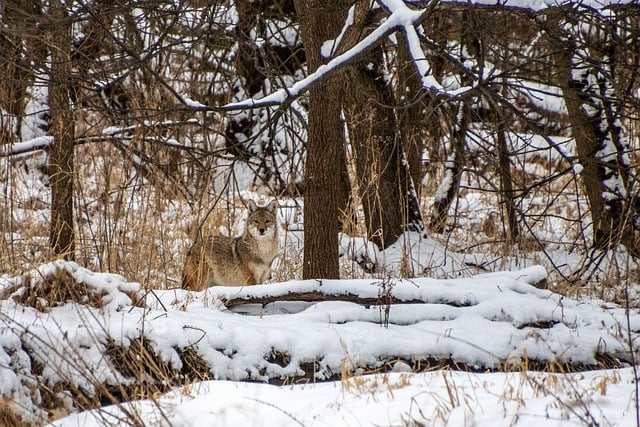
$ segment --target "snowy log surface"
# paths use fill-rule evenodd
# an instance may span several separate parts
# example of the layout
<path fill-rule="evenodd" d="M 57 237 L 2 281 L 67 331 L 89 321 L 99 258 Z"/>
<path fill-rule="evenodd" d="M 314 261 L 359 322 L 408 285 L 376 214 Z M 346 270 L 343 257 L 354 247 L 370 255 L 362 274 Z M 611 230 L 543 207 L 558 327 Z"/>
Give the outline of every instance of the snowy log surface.
<path fill-rule="evenodd" d="M 279 301 L 304 301 L 308 302 L 333 301 L 344 301 L 367 305 L 376 305 L 392 303 L 414 303 L 445 304 L 455 306 L 467 306 L 474 305 L 475 299 L 468 294 L 462 294 L 455 289 L 456 280 L 446 280 L 447 287 L 440 286 L 441 280 L 416 279 L 396 280 L 351 280 L 347 281 L 333 280 L 319 280 L 293 281 L 274 285 L 264 285 L 240 288 L 218 287 L 210 288 L 207 292 L 209 296 L 222 300 L 227 308 L 245 304 L 267 304 Z M 537 285 L 545 281 L 546 275 L 544 268 L 537 266 L 513 273 L 509 273 L 522 282 L 532 285 Z M 499 273 L 500 277 L 504 277 L 506 273 Z M 466 282 L 465 278 L 458 282 Z"/>
<path fill-rule="evenodd" d="M 339 377 L 341 373 L 391 369 L 395 361 L 402 360 L 402 367 L 424 368 L 444 360 L 467 369 L 522 369 L 529 360 L 574 369 L 598 367 L 604 359 L 609 366 L 630 360 L 629 335 L 636 336 L 640 328 L 640 314 L 632 311 L 628 319 L 623 308 L 596 302 L 579 302 L 532 286 L 547 277 L 542 266 L 518 271 L 485 274 L 467 278 L 440 280 L 422 278 L 407 280 L 347 280 L 297 281 L 243 288 L 217 287 L 198 293 L 176 290 L 139 291 L 139 285 L 114 274 L 95 273 L 71 263 L 59 261 L 43 266 L 24 277 L 0 277 L 0 391 L 3 397 L 16 399 L 28 411 L 37 412 L 41 397 L 35 385 L 45 383 L 52 388 L 67 383 L 90 396 L 99 384 L 132 386 L 142 380 L 123 370 L 122 358 L 147 350 L 173 377 L 174 384 L 194 376 L 218 379 L 269 381 L 321 380 Z M 85 294 L 76 301 L 42 301 L 49 283 L 70 281 L 82 284 Z M 367 302 L 363 305 L 347 301 L 282 301 L 295 294 L 312 295 L 319 298 L 329 295 Z M 26 299 L 25 286 L 37 290 L 38 298 Z M 144 304 L 134 304 L 137 291 Z M 225 308 L 224 301 L 237 303 L 235 307 Z"/>

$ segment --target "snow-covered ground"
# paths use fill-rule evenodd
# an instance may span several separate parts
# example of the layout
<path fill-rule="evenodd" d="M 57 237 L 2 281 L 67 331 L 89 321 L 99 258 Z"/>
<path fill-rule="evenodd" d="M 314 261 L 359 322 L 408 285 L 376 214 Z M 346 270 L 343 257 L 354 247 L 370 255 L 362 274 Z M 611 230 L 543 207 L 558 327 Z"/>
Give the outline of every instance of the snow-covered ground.
<path fill-rule="evenodd" d="M 3 276 L 0 281 L 0 394 L 17 406 L 27 419 L 41 422 L 50 403 L 58 401 L 57 413 L 75 412 L 55 422 L 54 426 L 127 425 L 219 426 L 288 425 L 482 425 L 634 425 L 636 418 L 636 376 L 631 364 L 639 350 L 640 313 L 600 301 L 577 301 L 533 286 L 547 277 L 542 267 L 448 279 L 375 279 L 293 281 L 243 288 L 218 287 L 194 293 L 178 289 L 141 292 L 141 286 L 115 274 L 93 272 L 70 262 L 57 261 L 42 266 L 21 277 Z M 107 406 L 80 414 L 73 400 L 80 394 L 108 402 L 102 385 L 121 386 L 132 392 L 137 384 L 178 385 L 167 393 L 157 393 L 153 399 Z M 617 366 L 613 369 L 565 373 L 569 370 Z M 533 372 L 529 369 L 542 366 L 559 373 Z M 453 372 L 452 367 L 464 367 L 470 372 Z M 195 381 L 198 376 L 218 381 Z M 54 398 L 45 390 L 57 390 Z M 289 384 L 278 387 L 267 382 Z"/>
<path fill-rule="evenodd" d="M 567 276 L 587 265 L 600 272 L 599 287 L 613 265 L 623 274 L 638 268 L 626 253 L 567 252 L 567 229 L 561 221 L 537 224 L 535 230 L 548 243 L 543 254 L 520 251 L 498 256 L 480 246 L 476 253 L 451 250 L 489 238 L 481 225 L 490 220 L 494 201 L 468 190 L 457 202 L 457 223 L 448 248 L 443 237 L 407 233 L 383 252 L 362 237 L 339 236 L 343 280 L 300 281 L 294 266 L 303 250 L 301 201 L 280 199 L 281 248 L 270 284 L 243 289 L 218 287 L 197 294 L 175 289 L 188 234 L 174 223 L 190 218 L 177 202 L 168 202 L 157 224 L 173 224 L 156 244 L 166 244 L 172 280 L 160 281 L 153 274 L 141 285 L 131 277 L 99 272 L 101 263 L 86 262 L 93 271 L 62 260 L 39 266 L 23 276 L 0 276 L 0 395 L 31 422 L 40 423 L 52 414 L 70 415 L 55 422 L 56 426 L 133 424 L 158 425 L 479 425 L 636 425 L 636 374 L 630 365 L 639 352 L 640 312 L 589 297 L 574 299 L 534 287 L 545 279 L 553 287 L 559 271 Z M 107 406 L 84 414 L 75 399 L 80 392 L 97 397 L 89 406 L 109 402 L 100 387 L 121 384 L 128 390 L 143 380 L 125 367 L 119 357 L 139 357 L 143 345 L 167 372 L 167 378 L 153 377 L 161 386 L 154 399 Z M 87 287 L 79 295 L 48 293 L 47 285 L 81 283 Z M 46 210 L 15 210 L 13 215 L 32 214 L 28 222 L 46 230 Z M 202 375 L 216 381 L 199 382 L 185 355 L 188 349 Z M 326 298 L 300 302 L 290 295 L 319 292 Z M 628 294 L 634 306 L 639 302 L 637 289 L 627 275 Z M 226 233 L 240 233 L 243 216 L 237 214 Z M 141 195 L 131 191 L 132 212 L 146 204 Z M 620 368 L 564 374 L 565 370 L 605 368 Z M 41 196 L 47 189 L 24 185 Z M 569 198 L 563 209 L 572 209 L 577 200 Z M 557 374 L 532 372 L 543 366 Z M 451 371 L 456 365 L 474 372 Z M 268 303 L 245 304 L 247 298 Z M 245 192 L 243 198 L 257 198 L 256 194 Z M 139 243 L 141 233 L 129 233 Z M 290 385 L 315 380 L 323 383 Z"/>
<path fill-rule="evenodd" d="M 47 263 L 50 188 L 43 170 L 45 156 L 23 153 L 50 145 L 53 139 L 45 133 L 46 85 L 31 87 L 17 143 L 0 147 L 0 154 L 25 161 L 0 164 L 0 189 L 7 214 L 0 226 L 12 266 L 0 271 L 0 425 L 6 412 L 19 414 L 28 422 L 39 424 L 55 419 L 55 427 L 104 425 L 241 426 L 313 425 L 548 426 L 583 425 L 638 426 L 638 375 L 632 364 L 638 361 L 640 311 L 587 296 L 578 300 L 536 287 L 545 281 L 555 289 L 557 283 L 590 282 L 603 291 L 623 292 L 631 306 L 638 307 L 637 264 L 623 249 L 604 253 L 590 249 L 590 220 L 583 214 L 585 201 L 555 170 L 575 152 L 575 141 L 565 136 L 547 138 L 514 132 L 507 134 L 517 171 L 538 184 L 518 202 L 523 229 L 535 245 L 496 247 L 505 239 L 497 221 L 503 202 L 485 190 L 479 174 L 467 173 L 447 227 L 448 235 L 430 237 L 408 232 L 383 252 L 362 236 L 340 235 L 341 280 L 299 281 L 303 245 L 302 200 L 280 199 L 281 247 L 270 284 L 243 289 L 218 287 L 197 293 L 178 290 L 183 258 L 202 213 L 185 202 L 156 192 L 125 159 L 90 146 L 78 147 L 78 258 L 82 265 L 60 261 Z M 365 39 L 304 78 L 283 77 L 281 87 L 267 87 L 250 100 L 242 90 L 226 108 L 263 105 L 278 106 L 304 94 L 311 84 L 400 28 L 393 37 L 405 37 L 425 87 L 448 97 L 470 91 L 452 74 L 439 83 L 432 76 L 414 25 L 422 20 L 422 12 L 401 2 L 384 0 L 390 17 Z M 221 220 L 213 228 L 236 234 L 235 199 L 258 197 L 247 191 L 256 173 L 235 160 L 216 173 L 211 190 L 199 208 L 201 212 L 223 199 L 228 221 Z M 519 80 L 511 82 L 512 94 L 528 105 L 558 114 L 568 113 L 557 88 Z M 302 153 L 294 143 L 305 139 L 301 123 L 292 122 L 290 132 L 268 136 L 283 143 L 276 164 L 291 165 L 285 182 L 301 176 Z M 466 139 L 470 153 L 492 152 L 495 146 L 494 130 L 473 124 Z M 267 32 L 277 45 L 297 45 L 289 23 L 268 26 Z M 503 5 L 539 11 L 557 2 L 509 0 Z M 199 134 L 192 140 L 163 139 L 166 146 L 194 147 L 210 138 Z M 195 111 L 209 108 L 179 85 L 183 103 Z M 108 126 L 97 133 L 107 137 L 135 129 Z M 235 10 L 223 8 L 224 22 L 235 22 Z M 213 74 L 216 94 L 229 89 Z M 425 214 L 433 201 L 431 188 L 422 203 Z M 487 61 L 483 67 L 496 77 L 501 72 Z M 291 104 L 302 119 L 307 113 L 294 100 Z M 582 4 L 597 10 L 604 4 L 589 0 Z M 212 146 L 225 146 L 225 139 L 213 136 Z M 22 276 L 6 272 L 35 268 Z M 96 271 L 118 271 L 128 277 Z M 230 175 L 238 188 L 229 188 Z M 144 125 L 163 127 L 171 122 Z"/>
<path fill-rule="evenodd" d="M 236 427 L 241 426 L 446 426 L 506 427 L 587 426 L 631 426 L 637 423 L 634 374 L 631 368 L 563 375 L 547 373 L 472 373 L 445 371 L 421 373 L 396 373 L 351 377 L 343 381 L 278 387 L 273 385 L 224 381 L 209 381 L 178 388 L 155 400 L 144 400 L 73 415 L 52 424 L 57 427 L 99 426 L 125 424 L 127 420 L 125 413 L 139 414 L 143 425 Z"/>

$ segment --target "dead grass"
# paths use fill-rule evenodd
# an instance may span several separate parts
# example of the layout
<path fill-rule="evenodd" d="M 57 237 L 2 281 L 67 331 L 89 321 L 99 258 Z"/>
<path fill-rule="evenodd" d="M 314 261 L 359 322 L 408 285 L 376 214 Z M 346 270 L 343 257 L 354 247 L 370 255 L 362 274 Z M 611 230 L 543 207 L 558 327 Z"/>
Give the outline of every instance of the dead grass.
<path fill-rule="evenodd" d="M 174 369 L 155 352 L 147 339 L 142 336 L 133 340 L 127 345 L 118 344 L 111 340 L 104 347 L 105 364 L 125 380 L 120 383 L 102 383 L 95 380 L 92 373 L 79 364 L 75 365 L 79 372 L 85 372 L 85 377 L 91 384 L 91 391 L 68 381 L 52 383 L 38 382 L 38 405 L 48 413 L 47 422 L 67 415 L 73 411 L 93 409 L 122 402 L 148 398 L 155 399 L 175 386 L 189 384 L 211 378 L 209 367 L 205 361 L 191 348 L 178 349 L 178 353 L 182 362 L 182 369 Z M 0 426 L 14 426 L 31 425 L 22 419 L 23 409 L 15 407 L 15 403 L 5 398 L 0 403 Z M 33 360 L 31 374 L 36 378 L 42 376 L 44 367 Z M 127 414 L 125 410 L 126 424 L 138 425 L 138 414 Z M 25 346 L 25 352 L 30 353 L 29 347 Z"/>
<path fill-rule="evenodd" d="M 18 415 L 19 413 L 15 406 L 16 404 L 15 402 L 6 398 L 2 398 L 0 401 L 0 425 L 10 427 L 29 427 L 31 424 L 25 421 Z"/>
<path fill-rule="evenodd" d="M 184 256 L 199 226 L 204 233 L 236 235 L 241 229 L 245 209 L 239 193 L 219 183 L 225 180 L 224 173 L 215 170 L 201 185 L 205 188 L 190 204 L 180 193 L 168 191 L 164 181 L 144 177 L 110 144 L 78 147 L 79 167 L 76 182 L 76 204 L 77 258 L 79 263 L 93 270 L 117 273 L 150 289 L 180 287 Z M 506 243 L 503 214 L 494 193 L 479 189 L 482 185 L 477 176 L 466 173 L 460 199 L 449 219 L 449 235 L 433 236 L 453 250 L 490 253 L 499 260 L 492 268 L 511 268 L 514 259 L 532 258 L 546 264 L 542 251 L 582 251 L 588 242 L 578 218 L 587 221 L 582 201 L 574 190 L 574 176 L 568 175 L 535 190 L 528 205 L 522 208 L 525 223 L 535 234 L 525 231 L 515 246 Z M 141 335 L 127 346 L 111 342 L 106 344 L 105 356 L 113 370 L 132 380 L 130 384 L 96 384 L 92 394 L 66 383 L 51 385 L 39 384 L 43 408 L 47 409 L 50 421 L 74 409 L 88 409 L 129 400 L 155 397 L 176 385 L 184 385 L 186 391 L 193 382 L 212 378 L 212 368 L 193 346 L 175 349 L 182 363 L 181 369 L 173 368 L 159 356 L 145 337 Z M 48 200 L 40 200 L 31 193 L 6 190 L 0 197 L 0 274 L 22 272 L 51 260 L 48 244 Z M 72 301 L 98 308 L 103 306 L 103 293 L 74 279 L 66 270 L 39 276 L 24 276 L 22 281 L 1 289 L 0 299 L 10 298 L 45 313 L 53 307 Z M 340 380 L 345 389 L 357 391 L 370 387 L 387 387 L 390 391 L 405 386 L 406 382 L 384 383 L 384 375 L 375 380 L 364 379 L 361 374 L 385 374 L 403 365 L 413 372 L 447 371 L 487 372 L 487 367 L 465 365 L 452 360 L 426 357 L 402 358 L 391 356 L 373 366 L 361 366 L 347 359 L 339 372 L 323 373 L 322 380 Z M 624 265 L 597 278 L 598 288 L 587 286 L 580 280 L 552 279 L 548 285 L 553 290 L 569 296 L 595 296 L 625 304 L 625 284 L 640 282 L 637 270 L 623 276 Z M 283 281 L 302 277 L 301 207 L 289 207 L 290 212 L 281 229 L 285 244 L 278 254 L 271 281 Z M 596 355 L 596 365 L 529 360 L 526 354 L 509 361 L 495 371 L 518 372 L 534 387 L 525 372 L 538 371 L 561 374 L 587 370 L 620 367 L 621 361 L 605 353 Z M 318 381 L 319 360 L 297 361 L 304 374 L 271 380 L 275 385 Z M 29 188 L 29 181 L 15 171 L 25 169 L 25 160 L 7 164 L 2 174 L 5 188 Z M 24 426 L 12 401 L 4 399 L 0 403 L 0 425 Z M 365 234 L 362 211 L 356 210 L 343 214 L 344 226 L 355 236 Z M 267 363 L 287 367 L 294 357 L 287 349 L 274 349 L 263 357 Z M 465 402 L 451 382 L 447 399 L 443 401 L 442 415 Z M 363 278 L 367 274 L 355 263 L 342 260 L 341 277 Z M 432 179 L 423 189 L 423 214 L 427 219 L 435 186 Z M 534 165 L 541 174 L 552 173 L 558 166 L 537 160 Z M 411 277 L 413 273 L 405 255 L 398 270 L 402 276 Z M 594 386 L 604 393 L 613 379 L 602 380 Z M 483 200 L 479 207 L 464 204 L 475 197 Z M 522 182 L 533 179 L 528 172 L 517 176 Z M 564 231 L 563 240 L 556 239 L 558 226 Z M 34 363 L 33 372 L 36 376 L 44 368 Z M 357 191 L 357 180 L 351 175 L 352 186 Z M 129 421 L 135 425 L 138 421 L 132 413 Z M 555 383 L 550 380 L 544 385 L 553 389 Z M 129 294 L 133 301 L 138 301 L 138 295 Z M 510 399 L 517 399 L 518 395 L 504 395 Z"/>
<path fill-rule="evenodd" d="M 158 394 L 166 392 L 171 386 L 181 384 L 183 380 L 179 371 L 172 368 L 157 355 L 144 337 L 140 337 L 130 341 L 129 345 L 124 346 L 111 341 L 107 344 L 104 353 L 109 359 L 111 366 L 125 377 L 134 381 L 128 386 L 118 386 L 117 391 L 123 401 L 137 399 L 152 398 Z"/>
<path fill-rule="evenodd" d="M 206 233 L 238 234 L 244 211 L 236 175 L 223 168 L 210 170 L 209 175 L 198 178 L 198 197 L 189 201 L 177 192 L 167 192 L 165 183 L 143 174 L 112 144 L 87 144 L 78 147 L 78 172 L 76 182 L 76 211 L 77 259 L 79 264 L 96 271 L 117 273 L 148 288 L 159 289 L 180 287 L 184 258 L 199 226 Z M 482 179 L 470 169 L 463 177 L 460 199 L 452 209 L 447 234 L 431 236 L 453 251 L 489 253 L 494 261 L 490 269 L 509 269 L 526 257 L 553 269 L 554 251 L 579 253 L 586 248 L 585 232 L 578 219 L 587 222 L 583 200 L 578 197 L 574 174 L 565 174 L 527 193 L 527 204 L 520 207 L 522 215 L 522 233 L 515 245 L 506 242 L 503 213 L 494 192 L 483 189 L 483 180 L 493 180 L 489 167 Z M 0 199 L 2 235 L 0 242 L 0 262 L 4 272 L 17 273 L 52 259 L 48 246 L 48 200 L 35 200 L 32 193 L 6 190 Z M 286 217 L 281 229 L 284 245 L 278 253 L 271 281 L 282 281 L 302 278 L 302 256 L 301 207 L 285 207 L 280 212 Z M 353 160 L 350 156 L 354 204 L 342 216 L 345 228 L 351 230 L 354 236 L 364 235 L 364 222 L 361 210 L 353 208 L 358 202 Z M 37 169 L 26 159 L 3 164 L 2 181 L 14 188 L 29 187 L 26 178 L 15 172 L 27 168 L 32 174 Z M 593 290 L 580 281 L 560 276 L 550 278 L 549 289 L 571 296 L 583 296 Z M 356 263 L 342 258 L 340 265 L 342 278 L 372 277 Z M 563 166 L 537 157 L 531 164 L 536 174 L 542 176 L 554 173 Z M 428 219 L 435 187 L 430 180 L 422 190 L 423 216 Z M 406 255 L 395 273 L 405 277 L 426 274 L 413 271 Z M 613 292 L 608 298 L 618 301 L 622 292 Z M 612 275 L 610 281 L 616 289 L 625 287 L 614 283 L 618 276 Z M 466 204 L 471 200 L 482 200 L 478 206 Z M 606 283 L 607 277 L 598 277 L 597 284 Z M 167 162 L 171 160 L 165 153 L 159 156 Z"/>
<path fill-rule="evenodd" d="M 0 299 L 12 298 L 21 305 L 32 307 L 42 312 L 48 312 L 54 307 L 63 305 L 71 301 L 97 308 L 104 307 L 103 297 L 107 295 L 107 291 L 98 289 L 83 282 L 76 280 L 72 274 L 63 268 L 56 268 L 50 271 L 42 272 L 35 270 L 22 276 L 19 281 L 7 287 L 0 292 Z M 134 305 L 142 304 L 141 299 L 137 293 L 125 290 L 121 290 L 130 298 Z"/>

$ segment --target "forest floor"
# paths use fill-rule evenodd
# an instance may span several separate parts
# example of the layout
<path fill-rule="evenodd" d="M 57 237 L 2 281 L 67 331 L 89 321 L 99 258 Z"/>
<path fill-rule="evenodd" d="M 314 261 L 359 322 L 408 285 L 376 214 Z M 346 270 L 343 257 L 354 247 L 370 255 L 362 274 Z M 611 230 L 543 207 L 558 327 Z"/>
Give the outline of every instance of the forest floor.
<path fill-rule="evenodd" d="M 269 284 L 239 290 L 220 287 L 197 293 L 179 290 L 182 265 L 195 225 L 205 219 L 188 204 L 158 193 L 143 178 L 136 181 L 97 155 L 80 167 L 95 168 L 78 187 L 78 263 L 47 259 L 48 188 L 34 172 L 15 174 L 1 183 L 12 204 L 3 220 L 4 239 L 0 257 L 5 270 L 0 273 L 0 422 L 17 424 L 16 414 L 29 423 L 41 424 L 54 420 L 56 426 L 115 425 L 386 425 L 481 426 L 638 425 L 638 357 L 640 323 L 638 265 L 624 250 L 601 252 L 583 249 L 589 233 L 572 215 L 585 203 L 576 194 L 541 192 L 521 203 L 533 226 L 516 244 L 506 244 L 497 200 L 467 180 L 454 207 L 446 236 L 405 233 L 394 245 L 381 252 L 357 233 L 340 235 L 341 280 L 302 281 L 303 225 L 301 200 L 279 199 L 280 249 Z M 238 193 L 209 212 L 204 229 L 231 234 L 241 233 L 244 211 L 240 198 L 261 198 L 255 193 Z M 423 206 L 428 209 L 432 200 L 425 196 Z"/>

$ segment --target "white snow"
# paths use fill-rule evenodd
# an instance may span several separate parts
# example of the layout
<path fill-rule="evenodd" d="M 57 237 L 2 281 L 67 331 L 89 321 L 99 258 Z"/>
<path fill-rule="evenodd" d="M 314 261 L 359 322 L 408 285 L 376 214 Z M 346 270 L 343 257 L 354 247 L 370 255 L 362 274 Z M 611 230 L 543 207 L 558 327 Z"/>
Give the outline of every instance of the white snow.
<path fill-rule="evenodd" d="M 543 373 L 500 373 L 480 374 L 440 371 L 416 374 L 398 373 L 353 377 L 337 382 L 278 387 L 264 384 L 210 381 L 175 389 L 155 400 L 142 400 L 73 415 L 53 423 L 55 427 L 100 426 L 113 425 L 127 420 L 124 410 L 141 415 L 144 425 L 199 426 L 387 426 L 413 425 L 442 426 L 509 427 L 513 426 L 530 427 L 584 425 L 635 426 L 634 400 L 635 386 L 631 368 L 617 371 L 602 371 L 567 375 Z"/>
<path fill-rule="evenodd" d="M 190 108 L 197 109 L 202 109 L 206 108 L 206 105 L 192 99 L 185 95 L 182 95 L 181 97 L 185 105 Z"/>
<path fill-rule="evenodd" d="M 53 137 L 49 136 L 40 136 L 26 141 L 13 143 L 0 146 L 0 157 L 11 156 L 19 154 L 26 153 L 48 147 L 54 142 Z"/>
<path fill-rule="evenodd" d="M 99 384 L 131 384 L 134 380 L 116 369 L 106 353 L 108 342 L 127 348 L 142 336 L 155 353 L 176 371 L 184 366 L 179 349 L 191 348 L 206 362 L 214 381 L 191 383 L 149 400 L 134 401 L 68 416 L 51 424 L 57 426 L 113 425 L 126 420 L 126 411 L 136 412 L 145 425 L 249 425 L 312 425 L 553 426 L 594 424 L 621 426 L 637 424 L 637 372 L 627 363 L 638 356 L 639 312 L 593 299 L 575 300 L 532 286 L 547 278 L 545 268 L 538 266 L 479 275 L 467 262 L 472 258 L 445 249 L 434 239 L 408 232 L 384 252 L 362 237 L 339 236 L 342 262 L 353 260 L 368 270 L 363 279 L 290 281 L 246 288 L 213 288 L 195 294 L 178 289 L 141 291 L 141 285 L 114 274 L 94 272 L 70 262 L 57 261 L 41 266 L 22 277 L 0 276 L 0 397 L 16 405 L 29 422 L 44 416 L 42 388 L 69 384 L 91 395 Z M 467 90 L 450 74 L 441 83 L 434 80 L 415 30 L 424 10 L 408 8 L 406 1 L 383 0 L 378 2 L 391 13 L 385 23 L 355 47 L 302 80 L 283 79 L 284 89 L 260 93 L 261 99 L 233 102 L 228 109 L 285 103 L 395 30 L 402 31 L 425 87 L 453 96 Z M 411 374 L 412 364 L 424 359 L 451 360 L 478 370 L 504 370 L 526 368 L 528 362 L 569 363 L 597 366 L 599 353 L 617 356 L 624 368 L 571 374 L 530 372 L 455 372 L 444 370 Z M 79 301 L 39 301 L 40 310 L 21 302 L 30 287 L 42 284 L 45 277 L 62 272 L 87 287 L 87 296 Z M 516 158 L 543 154 L 551 160 L 567 159 L 574 151 L 572 139 L 508 134 Z M 23 142 L 3 147 L 2 155 L 51 144 L 51 137 L 40 136 L 46 86 L 33 86 L 27 110 L 31 115 L 22 128 Z M 519 80 L 517 94 L 536 107 L 561 114 L 567 113 L 557 88 Z M 268 34 L 284 44 L 294 43 L 295 33 L 286 21 L 269 23 Z M 507 0 L 500 5 L 538 10 L 559 5 L 553 0 Z M 337 299 L 317 302 L 279 301 L 295 293 L 321 292 Z M 293 208 L 288 208 L 289 238 L 302 248 L 301 227 Z M 460 197 L 459 204 L 480 216 L 490 203 L 474 201 L 475 192 Z M 49 193 L 33 177 L 10 192 L 33 192 L 34 197 Z M 302 376 L 328 382 L 279 386 L 251 381 L 293 381 Z M 480 142 L 468 136 L 471 150 L 479 150 L 493 138 L 474 128 Z M 548 252 L 569 270 L 580 264 L 566 253 Z M 134 131 L 134 127 L 106 127 L 101 134 L 112 137 Z M 247 298 L 271 298 L 275 303 L 230 305 Z M 195 110 L 208 108 L 183 94 L 184 103 Z M 340 37 L 323 45 L 323 54 L 332 55 Z M 239 187 L 251 180 L 237 165 Z M 613 3 L 588 0 L 581 4 L 604 8 Z M 275 353 L 288 355 L 286 364 L 269 359 Z M 392 365 L 390 374 L 365 374 Z M 131 197 L 133 212 L 145 201 Z M 135 305 L 133 294 L 145 299 L 146 306 Z M 400 265 L 415 279 L 401 279 Z M 552 227 L 556 236 L 566 232 L 566 227 Z M 100 303 L 97 307 L 86 302 L 96 295 Z M 494 5 L 497 1 L 481 0 L 473 3 Z M 615 182 L 609 181 L 612 194 L 618 192 Z M 231 8 L 229 25 L 238 18 Z M 365 305 L 352 302 L 357 298 L 369 301 Z M 176 246 L 185 237 L 176 232 Z M 166 222 L 180 221 L 174 213 Z M 296 251 L 289 245 L 284 256 Z M 170 121 L 149 126 L 170 126 Z M 180 144 L 171 138 L 163 143 Z M 522 202 L 535 206 L 535 199 Z M 516 265 L 531 265 L 530 259 Z"/>
<path fill-rule="evenodd" d="M 51 387 L 64 382 L 92 394 L 97 384 L 130 383 L 132 379 L 117 370 L 105 357 L 107 342 L 126 347 L 143 336 L 151 349 L 174 370 L 184 367 L 178 349 L 191 348 L 206 362 L 213 378 L 222 381 L 192 384 L 178 388 L 156 401 L 130 402 L 122 408 L 135 408 L 151 426 L 163 410 L 168 412 L 172 425 L 202 425 L 203 416 L 211 425 L 277 425 L 302 419 L 304 425 L 327 421 L 331 425 L 371 424 L 394 425 L 402 419 L 427 421 L 431 425 L 445 425 L 463 416 L 483 426 L 500 414 L 500 419 L 579 420 L 585 411 L 571 412 L 576 403 L 585 404 L 592 415 L 615 424 L 632 418 L 632 369 L 565 376 L 526 372 L 519 374 L 478 374 L 441 372 L 379 376 L 361 376 L 369 369 L 378 369 L 401 358 L 393 370 L 403 372 L 420 359 L 450 360 L 477 369 L 519 368 L 532 361 L 597 365 L 596 354 L 605 352 L 622 360 L 631 360 L 627 326 L 635 337 L 640 328 L 640 314 L 597 302 L 579 302 L 530 285 L 546 278 L 547 272 L 541 266 L 454 279 L 317 280 L 295 281 L 240 288 L 217 287 L 195 293 L 175 289 L 146 292 L 146 307 L 133 306 L 131 296 L 140 286 L 114 274 L 96 273 L 69 262 L 57 261 L 38 268 L 22 278 L 4 276 L 0 282 L 0 324 L 0 394 L 15 399 L 24 409 L 37 414 L 39 398 L 28 385 L 43 382 Z M 63 271 L 102 297 L 99 308 L 68 300 L 51 304 L 43 312 L 19 302 L 25 285 L 38 286 L 39 280 Z M 222 304 L 249 298 L 281 297 L 307 291 L 342 297 L 343 301 L 299 302 L 275 302 L 265 305 L 238 305 L 226 310 Z M 109 425 L 115 406 L 58 420 L 55 426 Z M 271 385 L 242 383 L 246 380 L 263 381 L 304 376 L 318 380 L 341 378 L 342 382 L 279 388 Z M 381 303 L 359 304 L 345 300 L 358 297 Z M 286 363 L 270 360 L 272 354 L 287 354 Z M 604 381 L 613 392 L 605 395 L 597 385 Z M 44 368 L 39 375 L 29 371 L 33 362 Z M 571 388 L 579 385 L 583 395 L 576 399 Z M 396 303 L 388 308 L 382 302 L 386 295 Z"/>

